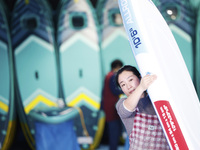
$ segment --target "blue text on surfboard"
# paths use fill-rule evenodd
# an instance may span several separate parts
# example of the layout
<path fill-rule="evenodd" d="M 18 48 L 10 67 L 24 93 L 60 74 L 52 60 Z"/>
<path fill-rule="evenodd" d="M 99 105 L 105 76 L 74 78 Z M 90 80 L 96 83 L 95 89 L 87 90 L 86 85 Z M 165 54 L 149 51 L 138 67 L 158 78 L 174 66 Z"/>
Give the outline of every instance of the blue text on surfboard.
<path fill-rule="evenodd" d="M 133 30 L 133 28 L 130 28 L 129 30 L 133 44 L 134 44 L 135 48 L 139 48 L 140 43 L 141 45 L 140 39 L 141 38 L 137 37 L 137 30 Z"/>
<path fill-rule="evenodd" d="M 123 14 L 127 25 L 128 24 L 133 23 L 133 22 L 130 11 L 128 7 L 128 3 L 127 0 L 122 0 L 121 3 Z"/>

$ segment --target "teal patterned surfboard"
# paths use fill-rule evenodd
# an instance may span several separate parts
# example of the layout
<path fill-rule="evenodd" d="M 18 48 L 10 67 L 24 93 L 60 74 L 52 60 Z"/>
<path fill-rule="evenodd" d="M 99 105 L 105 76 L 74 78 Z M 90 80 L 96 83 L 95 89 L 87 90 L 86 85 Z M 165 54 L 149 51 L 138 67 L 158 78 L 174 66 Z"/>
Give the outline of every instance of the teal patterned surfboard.
<path fill-rule="evenodd" d="M 61 0 L 61 1 L 58 7 L 59 12 L 58 21 L 57 28 L 58 26 L 57 35 L 57 41 L 59 52 L 59 58 L 61 78 L 61 83 L 63 91 L 64 98 L 67 105 L 72 107 L 76 107 L 80 108 L 83 114 L 87 132 L 84 130 L 79 116 L 75 121 L 75 127 L 78 138 L 79 143 L 83 149 L 94 149 L 100 142 L 103 131 L 105 116 L 104 118 L 104 113 L 100 109 L 101 98 L 102 82 L 102 75 L 99 43 L 99 39 L 97 19 L 95 13 L 94 9 L 91 4 L 89 0 Z"/>

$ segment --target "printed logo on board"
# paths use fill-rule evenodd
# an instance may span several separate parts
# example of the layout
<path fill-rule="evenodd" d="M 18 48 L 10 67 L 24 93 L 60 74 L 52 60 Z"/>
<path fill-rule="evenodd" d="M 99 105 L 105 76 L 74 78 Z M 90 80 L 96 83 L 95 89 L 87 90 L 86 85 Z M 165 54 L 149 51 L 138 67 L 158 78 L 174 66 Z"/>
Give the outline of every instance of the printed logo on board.
<path fill-rule="evenodd" d="M 135 47 L 135 48 L 139 48 L 140 43 L 141 45 L 140 39 L 141 38 L 137 37 L 137 30 L 133 30 L 133 28 L 130 28 L 129 30 L 131 37 L 131 39 Z"/>
<path fill-rule="evenodd" d="M 154 102 L 156 109 L 160 118 L 165 131 L 167 135 L 167 137 L 173 150 L 189 150 L 189 149 L 186 142 L 180 127 L 175 115 L 169 102 L 165 100 L 162 100 Z"/>
<path fill-rule="evenodd" d="M 133 23 L 133 22 L 130 10 L 128 6 L 128 4 L 127 0 L 121 0 L 121 7 L 123 12 L 124 20 L 126 23 L 127 24 Z"/>
<path fill-rule="evenodd" d="M 121 15 L 122 15 L 123 23 L 129 38 L 129 42 L 132 48 L 132 50 L 135 56 L 141 53 L 145 53 L 147 52 L 144 44 L 142 44 L 141 34 L 140 36 L 139 32 L 141 30 L 137 30 L 139 29 L 137 26 L 137 22 L 135 22 L 135 16 L 137 14 L 134 14 L 131 6 L 132 2 L 131 0 L 119 0 L 119 4 Z"/>

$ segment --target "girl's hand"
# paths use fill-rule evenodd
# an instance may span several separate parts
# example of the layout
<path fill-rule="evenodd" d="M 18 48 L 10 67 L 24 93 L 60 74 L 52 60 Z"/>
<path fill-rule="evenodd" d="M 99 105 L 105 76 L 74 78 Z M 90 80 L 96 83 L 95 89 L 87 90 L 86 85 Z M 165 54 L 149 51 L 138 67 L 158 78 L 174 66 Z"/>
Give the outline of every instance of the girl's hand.
<path fill-rule="evenodd" d="M 139 87 L 140 85 L 140 89 L 141 87 L 143 91 L 147 90 L 150 85 L 157 79 L 157 76 L 155 75 L 148 75 L 150 74 L 146 75 L 141 79 L 140 83 Z"/>

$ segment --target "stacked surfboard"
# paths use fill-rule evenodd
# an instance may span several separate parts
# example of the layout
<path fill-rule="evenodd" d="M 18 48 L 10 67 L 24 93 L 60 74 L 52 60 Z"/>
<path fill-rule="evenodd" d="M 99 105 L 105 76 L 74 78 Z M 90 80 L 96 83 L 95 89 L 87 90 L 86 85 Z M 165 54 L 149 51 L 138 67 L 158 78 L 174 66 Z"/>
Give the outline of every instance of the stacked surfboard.
<path fill-rule="evenodd" d="M 197 11 L 197 18 L 196 33 L 196 43 L 195 47 L 196 51 L 195 61 L 196 59 L 195 63 L 196 61 L 195 72 L 195 76 L 196 78 L 195 83 L 198 95 L 199 95 L 199 100 L 200 98 L 200 7 L 198 7 L 197 6 L 199 6 L 200 3 L 197 3 L 199 4 L 195 6 L 197 7 L 198 8 Z"/>
<path fill-rule="evenodd" d="M 8 149 L 11 144 L 14 133 L 16 122 L 16 115 L 15 117 L 16 111 L 14 105 L 14 92 L 13 71 L 13 67 L 11 49 L 10 32 L 9 32 L 7 19 L 5 7 L 4 3 L 0 0 L 0 62 L 1 60 L 0 67 L 1 72 L 0 75 L 0 125 L 0 149 L 4 150 Z"/>
<path fill-rule="evenodd" d="M 93 149 L 99 145 L 103 131 L 105 119 L 104 113 L 100 109 L 101 98 L 102 82 L 102 74 L 100 56 L 99 40 L 97 19 L 95 13 L 94 9 L 92 5 L 89 0 L 61 0 L 58 9 L 58 21 L 57 28 L 57 41 L 59 52 L 59 60 L 61 77 L 61 81 L 65 102 L 67 106 L 76 107 L 80 108 L 83 114 L 85 124 L 85 128 L 82 126 L 80 117 L 76 118 L 74 127 L 76 131 L 78 138 L 79 143 L 83 149 Z"/>
<path fill-rule="evenodd" d="M 60 113 L 68 108 L 63 107 L 64 101 L 60 98 L 59 89 L 58 75 L 57 62 L 55 51 L 55 45 L 54 32 L 52 20 L 52 15 L 49 7 L 46 1 L 35 0 L 25 1 L 17 0 L 15 4 L 12 16 L 12 22 L 11 26 L 12 30 L 12 40 L 13 52 L 15 68 L 15 77 L 17 93 L 17 106 L 19 114 L 22 129 L 30 147 L 33 149 L 35 148 L 35 123 L 37 121 L 50 124 L 54 123 L 59 123 L 67 120 L 72 118 L 79 112 L 76 110 L 71 110 L 66 113 Z M 61 105 L 62 109 L 58 107 Z"/>

